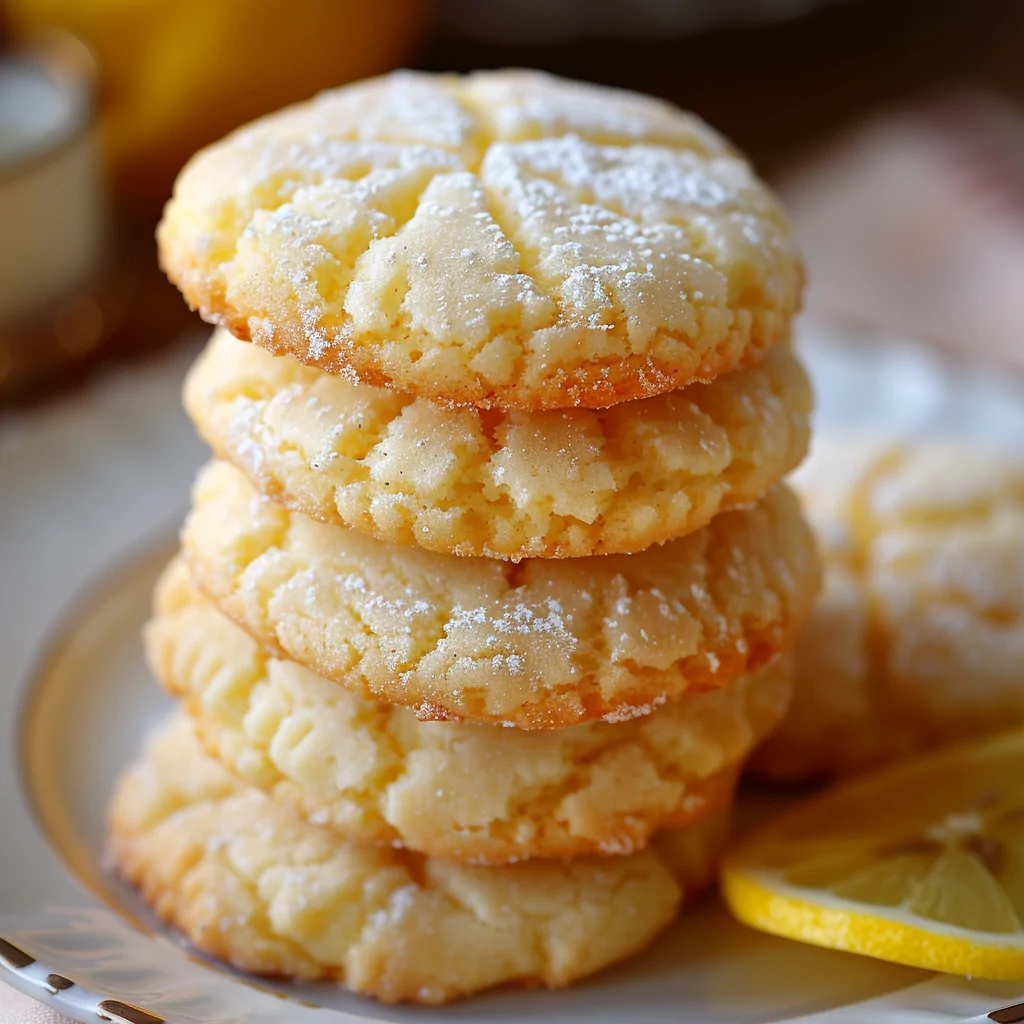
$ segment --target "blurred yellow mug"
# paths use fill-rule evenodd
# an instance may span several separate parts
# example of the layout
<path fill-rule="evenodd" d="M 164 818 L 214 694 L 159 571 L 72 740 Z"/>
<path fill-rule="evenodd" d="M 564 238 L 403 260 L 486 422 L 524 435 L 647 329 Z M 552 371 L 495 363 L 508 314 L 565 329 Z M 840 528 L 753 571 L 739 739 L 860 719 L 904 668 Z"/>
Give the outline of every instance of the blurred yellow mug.
<path fill-rule="evenodd" d="M 387 70 L 407 59 L 425 20 L 422 0 L 205 0 L 8 0 L 7 8 L 15 33 L 27 34 L 41 28 L 58 27 L 71 31 L 92 48 L 98 61 L 102 123 L 116 187 L 121 197 L 145 205 L 165 199 L 176 171 L 194 150 L 255 116 L 328 87 Z"/>

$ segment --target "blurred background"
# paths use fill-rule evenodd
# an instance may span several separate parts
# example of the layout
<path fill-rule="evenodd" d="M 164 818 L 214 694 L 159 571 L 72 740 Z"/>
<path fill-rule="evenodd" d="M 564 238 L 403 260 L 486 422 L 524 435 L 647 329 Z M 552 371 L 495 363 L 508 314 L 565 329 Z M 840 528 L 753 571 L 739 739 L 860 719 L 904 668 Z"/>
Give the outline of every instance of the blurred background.
<path fill-rule="evenodd" d="M 401 65 L 440 70 L 519 65 L 653 93 L 695 110 L 735 140 L 785 196 L 810 265 L 812 316 L 893 336 L 912 337 L 1024 373 L 1024 132 L 1024 2 L 1010 0 L 387 0 L 0 0 L 0 408 L 25 407 L 65 392 L 105 365 L 146 357 L 197 325 L 156 267 L 153 230 L 177 170 L 194 150 L 254 116 L 332 86 Z"/>

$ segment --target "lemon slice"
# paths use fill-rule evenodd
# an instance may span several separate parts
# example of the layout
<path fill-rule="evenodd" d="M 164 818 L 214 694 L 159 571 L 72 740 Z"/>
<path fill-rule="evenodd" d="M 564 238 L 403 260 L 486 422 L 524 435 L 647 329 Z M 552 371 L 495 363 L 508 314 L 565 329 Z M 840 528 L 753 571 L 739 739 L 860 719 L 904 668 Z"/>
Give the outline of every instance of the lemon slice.
<path fill-rule="evenodd" d="M 1017 733 L 908 762 L 821 793 L 777 817 L 742 841 L 725 860 L 722 877 L 724 897 L 735 915 L 749 926 L 796 940 L 932 970 L 990 979 L 1024 979 L 1024 733 Z"/>

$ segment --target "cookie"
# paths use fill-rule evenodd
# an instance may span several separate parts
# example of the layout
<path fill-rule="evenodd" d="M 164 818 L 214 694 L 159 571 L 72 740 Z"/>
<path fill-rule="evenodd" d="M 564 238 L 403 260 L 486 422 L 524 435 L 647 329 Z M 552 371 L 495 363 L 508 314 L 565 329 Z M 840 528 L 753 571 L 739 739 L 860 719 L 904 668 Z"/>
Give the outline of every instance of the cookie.
<path fill-rule="evenodd" d="M 689 691 L 723 687 L 766 664 L 787 647 L 810 606 L 819 575 L 814 542 L 792 493 L 776 487 L 753 509 L 723 513 L 700 531 L 639 554 L 511 563 L 485 558 L 460 558 L 385 544 L 358 532 L 321 524 L 263 498 L 238 470 L 216 462 L 199 475 L 182 545 L 197 584 L 221 609 L 265 645 L 367 698 L 408 706 L 424 719 L 459 718 L 533 728 L 558 728 L 596 717 L 622 722 Z"/>
<path fill-rule="evenodd" d="M 754 761 L 760 774 L 783 780 L 809 780 L 858 772 L 938 745 L 1024 725 L 1024 460 L 969 444 L 937 441 L 905 442 L 873 438 L 833 436 L 815 440 L 813 456 L 795 478 L 821 540 L 826 569 L 824 590 L 796 647 L 796 692 L 790 716 Z"/>
<path fill-rule="evenodd" d="M 396 392 L 353 383 L 241 342 L 220 330 L 186 379 L 185 404 L 200 434 L 218 455 L 242 469 L 264 493 L 311 517 L 356 529 L 392 543 L 417 544 L 434 551 L 505 558 L 577 556 L 637 551 L 703 527 L 720 509 L 751 504 L 806 455 L 812 400 L 808 381 L 796 358 L 783 346 L 756 366 L 702 385 L 601 411 L 489 412 L 469 407 L 452 409 Z"/>
<path fill-rule="evenodd" d="M 755 745 L 781 720 L 790 696 L 789 667 L 777 662 L 723 690 L 687 695 L 643 718 L 617 724 L 591 722 L 560 730 L 526 732 L 485 725 L 418 721 L 407 708 L 367 701 L 290 661 L 270 656 L 196 591 L 182 562 L 174 561 L 157 587 L 154 619 L 146 626 L 145 641 L 149 664 L 166 689 L 184 700 L 208 752 L 241 778 L 293 806 L 314 823 L 330 827 L 353 841 L 404 846 L 427 854 L 476 863 L 506 863 L 534 857 L 559 857 L 630 852 L 643 847 L 657 830 L 690 824 L 729 803 L 741 765 Z"/>
<path fill-rule="evenodd" d="M 642 950 L 674 916 L 684 894 L 709 883 L 726 836 L 727 818 L 719 814 L 672 840 L 663 859 L 652 849 L 622 857 L 535 862 L 499 867 L 470 867 L 399 850 L 352 844 L 308 823 L 258 790 L 245 788 L 201 751 L 186 720 L 177 717 L 156 736 L 139 762 L 120 779 L 109 810 L 110 850 L 114 864 L 164 921 L 180 929 L 203 951 L 247 972 L 305 980 L 331 980 L 385 1002 L 440 1003 L 506 982 L 562 986 Z"/>
<path fill-rule="evenodd" d="M 158 231 L 161 264 L 195 309 L 241 338 L 332 372 L 446 403 L 517 409 L 596 408 L 663 393 L 752 363 L 786 336 L 800 300 L 803 273 L 781 206 L 741 157 L 694 116 L 650 98 L 518 70 L 459 76 L 400 72 L 339 89 L 256 122 L 196 155 L 180 175 Z"/>

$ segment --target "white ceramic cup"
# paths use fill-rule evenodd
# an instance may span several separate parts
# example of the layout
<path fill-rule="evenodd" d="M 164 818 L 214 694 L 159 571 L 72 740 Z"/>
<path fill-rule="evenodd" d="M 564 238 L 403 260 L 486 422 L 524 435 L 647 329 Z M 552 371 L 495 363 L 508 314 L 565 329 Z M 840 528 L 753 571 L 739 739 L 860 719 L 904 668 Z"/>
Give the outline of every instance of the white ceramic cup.
<path fill-rule="evenodd" d="M 73 40 L 56 36 L 32 50 L 0 58 L 0 324 L 14 323 L 35 314 L 95 277 L 104 256 L 107 216 L 100 151 L 92 113 L 91 84 Z"/>

